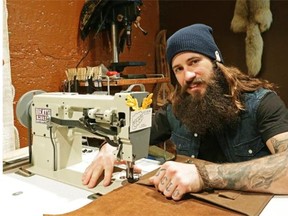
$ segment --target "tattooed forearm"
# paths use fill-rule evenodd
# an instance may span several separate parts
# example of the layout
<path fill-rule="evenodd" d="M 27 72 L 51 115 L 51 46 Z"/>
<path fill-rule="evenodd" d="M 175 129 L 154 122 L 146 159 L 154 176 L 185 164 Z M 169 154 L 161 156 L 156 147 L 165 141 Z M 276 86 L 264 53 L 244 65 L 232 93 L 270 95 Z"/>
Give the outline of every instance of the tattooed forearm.
<path fill-rule="evenodd" d="M 280 179 L 288 176 L 287 172 L 288 168 L 288 150 L 280 153 L 259 159 L 240 163 L 230 164 L 214 165 L 216 164 L 204 166 L 209 174 L 209 179 L 210 185 L 216 188 L 234 189 L 238 190 L 253 191 L 274 192 L 273 191 L 270 186 L 276 181 Z"/>
<path fill-rule="evenodd" d="M 279 140 L 280 139 L 272 138 L 270 140 L 272 144 L 275 151 L 275 153 L 286 151 L 287 151 L 288 147 L 287 142 L 288 144 L 288 138 Z"/>

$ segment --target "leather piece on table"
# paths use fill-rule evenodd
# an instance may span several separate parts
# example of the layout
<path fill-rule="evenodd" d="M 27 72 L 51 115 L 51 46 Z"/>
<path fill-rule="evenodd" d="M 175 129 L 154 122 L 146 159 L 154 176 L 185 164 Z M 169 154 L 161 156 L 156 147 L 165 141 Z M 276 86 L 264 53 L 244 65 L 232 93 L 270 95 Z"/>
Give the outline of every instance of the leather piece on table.
<path fill-rule="evenodd" d="M 211 215 L 215 216 L 219 215 L 223 216 L 238 215 L 259 215 L 264 208 L 273 196 L 272 194 L 253 193 L 228 190 L 216 190 L 212 193 L 202 192 L 204 193 L 190 193 L 183 199 L 179 201 L 175 201 L 167 198 L 156 190 L 156 188 L 152 186 L 148 179 L 158 171 L 156 170 L 143 176 L 137 183 L 124 185 L 124 186 L 96 199 L 90 203 L 74 211 L 63 214 L 55 214 L 58 216 L 105 216 L 109 215 L 134 216 L 148 216 L 152 215 L 159 216 L 167 216 L 171 215 L 176 216 Z M 177 155 L 176 161 L 185 162 L 188 157 L 179 156 Z M 44 214 L 44 216 L 52 216 L 52 214 Z"/>
<path fill-rule="evenodd" d="M 236 211 L 245 215 L 259 215 L 274 195 L 271 194 L 255 193 L 238 191 L 228 190 L 215 190 L 211 193 L 206 192 L 198 193 L 190 193 L 191 197 L 200 199 L 223 207 L 231 210 Z M 142 185 L 151 186 L 151 183 L 149 181 L 149 177 L 154 175 L 158 171 L 156 170 L 146 175 L 140 180 L 136 183 Z"/>
<path fill-rule="evenodd" d="M 236 191 L 220 190 L 216 190 L 212 193 L 204 193 L 206 192 L 200 193 L 191 193 L 191 196 L 199 198 L 226 208 L 229 209 L 242 213 L 246 215 L 259 215 L 274 195 L 268 194 L 256 193 L 244 192 Z M 227 197 L 234 193 L 234 198 L 232 199 Z M 227 193 L 227 195 L 224 194 Z"/>
<path fill-rule="evenodd" d="M 204 201 L 235 211 L 245 215 L 259 215 L 274 195 L 271 194 L 257 193 L 239 191 L 229 190 L 215 190 L 211 193 L 206 192 L 198 193 L 190 193 L 191 198 L 197 198 Z M 137 183 L 142 185 L 151 186 L 148 178 L 156 174 L 157 170 L 154 171 L 149 173 L 142 177 Z M 178 158 L 178 161 L 182 161 L 186 160 L 186 157 Z"/>
<path fill-rule="evenodd" d="M 215 205 L 201 201 L 201 200 L 188 198 L 180 201 L 176 201 L 166 198 L 153 187 L 144 186 L 139 184 L 128 184 L 109 193 L 74 211 L 62 214 L 58 214 L 58 216 L 123 216 L 129 215 L 130 216 L 167 216 L 185 216 L 202 215 L 224 216 L 241 215 L 236 213 Z M 53 216 L 50 214 L 44 214 L 44 216 Z"/>

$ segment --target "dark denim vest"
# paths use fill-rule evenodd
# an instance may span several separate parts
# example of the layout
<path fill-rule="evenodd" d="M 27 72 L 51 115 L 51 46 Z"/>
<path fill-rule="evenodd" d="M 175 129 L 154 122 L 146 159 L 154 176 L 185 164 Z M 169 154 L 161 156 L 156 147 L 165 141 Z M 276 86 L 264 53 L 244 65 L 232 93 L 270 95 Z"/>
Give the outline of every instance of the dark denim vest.
<path fill-rule="evenodd" d="M 229 128 L 225 129 L 223 133 L 216 135 L 218 142 L 228 162 L 236 162 L 245 161 L 256 158 L 271 154 L 266 145 L 263 141 L 259 132 L 257 128 L 257 124 L 256 113 L 261 100 L 270 90 L 260 89 L 254 92 L 244 94 L 245 111 L 241 112 L 241 120 L 238 125 L 233 128 Z M 192 133 L 182 124 L 176 118 L 173 114 L 171 104 L 167 108 L 167 112 L 168 120 L 172 129 L 171 139 L 176 145 L 177 153 L 189 156 L 196 157 L 198 156 L 200 144 L 200 137 L 197 133 Z"/>
<path fill-rule="evenodd" d="M 171 129 L 172 133 L 170 138 L 173 143 L 175 143 L 176 147 L 177 154 L 185 155 L 188 156 L 193 157 L 197 157 L 199 152 L 200 144 L 200 138 L 197 133 L 192 133 L 178 120 L 177 120 L 172 111 L 172 107 L 170 103 L 167 107 L 167 115 L 168 119 Z"/>

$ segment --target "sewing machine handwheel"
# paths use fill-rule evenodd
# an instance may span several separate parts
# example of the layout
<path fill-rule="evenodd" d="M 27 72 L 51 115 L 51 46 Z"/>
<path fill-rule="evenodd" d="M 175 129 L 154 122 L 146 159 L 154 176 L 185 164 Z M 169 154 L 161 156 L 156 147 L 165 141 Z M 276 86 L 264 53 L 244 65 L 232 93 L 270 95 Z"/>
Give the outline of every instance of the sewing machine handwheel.
<path fill-rule="evenodd" d="M 29 125 L 29 120 L 31 116 L 30 110 L 30 106 L 32 102 L 34 94 L 35 95 L 45 93 L 45 91 L 39 90 L 33 90 L 31 91 L 30 91 L 21 96 L 21 97 L 17 103 L 16 108 L 16 115 L 18 120 L 24 127 L 28 127 Z"/>

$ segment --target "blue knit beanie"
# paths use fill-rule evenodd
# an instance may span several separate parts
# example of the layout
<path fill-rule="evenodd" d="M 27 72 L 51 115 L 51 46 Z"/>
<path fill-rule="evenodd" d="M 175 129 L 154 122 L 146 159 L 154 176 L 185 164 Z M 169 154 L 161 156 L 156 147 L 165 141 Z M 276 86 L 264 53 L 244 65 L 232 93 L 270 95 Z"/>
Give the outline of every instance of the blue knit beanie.
<path fill-rule="evenodd" d="M 213 31 L 211 27 L 203 24 L 194 24 L 183 28 L 175 32 L 167 41 L 167 47 L 166 52 L 168 63 L 171 68 L 172 64 L 172 60 L 174 56 L 181 52 L 190 51 L 202 54 L 208 57 L 213 60 L 224 63 L 221 53 L 216 44 L 212 35 Z"/>

